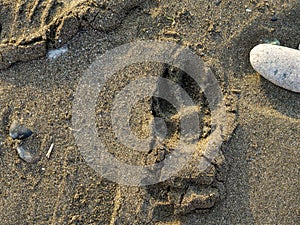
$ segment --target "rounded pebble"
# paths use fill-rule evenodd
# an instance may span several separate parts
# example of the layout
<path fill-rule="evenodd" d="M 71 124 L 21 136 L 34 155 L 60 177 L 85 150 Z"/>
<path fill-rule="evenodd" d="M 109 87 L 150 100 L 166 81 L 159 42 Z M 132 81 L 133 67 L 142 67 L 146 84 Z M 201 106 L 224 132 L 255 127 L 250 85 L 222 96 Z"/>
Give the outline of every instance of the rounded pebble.
<path fill-rule="evenodd" d="M 17 149 L 18 154 L 21 159 L 28 163 L 35 163 L 37 160 L 37 158 L 33 156 L 31 152 L 28 150 L 27 150 L 22 146 L 18 146 Z"/>
<path fill-rule="evenodd" d="M 276 21 L 279 19 L 275 16 L 274 15 L 271 19 L 271 21 L 275 22 Z"/>
<path fill-rule="evenodd" d="M 9 131 L 9 135 L 14 139 L 24 139 L 30 137 L 33 133 L 30 129 L 21 124 L 20 125 L 17 121 L 13 121 L 13 122 L 10 127 Z"/>
<path fill-rule="evenodd" d="M 293 49 L 281 46 L 274 45 L 268 44 L 261 44 L 256 46 L 251 50 L 250 55 L 250 61 L 253 68 L 265 78 L 275 84 L 281 87 L 294 92 L 300 93 L 300 51 L 296 49 Z"/>

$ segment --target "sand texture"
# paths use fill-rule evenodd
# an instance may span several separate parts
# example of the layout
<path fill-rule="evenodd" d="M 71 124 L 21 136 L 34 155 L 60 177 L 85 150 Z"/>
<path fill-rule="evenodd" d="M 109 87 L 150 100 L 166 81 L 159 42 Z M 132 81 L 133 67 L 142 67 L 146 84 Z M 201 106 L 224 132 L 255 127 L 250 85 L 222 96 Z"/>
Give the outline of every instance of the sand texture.
<path fill-rule="evenodd" d="M 153 224 L 191 225 L 204 224 L 299 224 L 299 204 L 300 94 L 283 89 L 266 80 L 252 69 L 249 59 L 250 50 L 263 40 L 277 38 L 285 46 L 297 49 L 300 41 L 300 4 L 298 0 L 214 1 L 104 0 L 89 0 L 71 1 L 47 0 L 14 1 L 0 0 L 0 224 Z M 215 76 L 223 96 L 226 114 L 226 127 L 220 152 L 203 172 L 198 170 L 198 161 L 204 146 L 214 128 L 211 121 L 211 112 L 204 94 L 183 71 L 166 64 L 154 62 L 137 63 L 122 69 L 107 81 L 98 96 L 95 111 L 98 135 L 114 157 L 123 162 L 143 166 L 163 161 L 178 141 L 180 113 L 163 100 L 149 97 L 137 102 L 131 112 L 130 125 L 137 136 L 145 138 L 155 131 L 153 121 L 155 116 L 164 118 L 169 128 L 166 139 L 151 151 L 142 152 L 132 151 L 115 138 L 110 115 L 116 94 L 133 80 L 149 76 L 166 78 L 180 84 L 198 106 L 187 113 L 188 118 L 193 112 L 199 116 L 200 137 L 197 141 L 199 148 L 190 162 L 177 174 L 164 182 L 144 187 L 131 187 L 113 182 L 103 177 L 89 166 L 80 152 L 76 143 L 72 121 L 72 109 L 76 91 L 81 77 L 98 56 L 120 45 L 140 40 L 151 40 L 168 41 L 188 47 L 200 57 Z M 9 127 L 15 119 L 33 130 L 33 135 L 25 140 L 13 140 L 9 135 Z M 19 158 L 16 149 L 20 144 L 31 150 L 36 157 L 34 163 L 28 163 Z M 174 99 L 179 95 L 177 91 L 157 83 L 154 92 L 168 92 Z M 48 51 L 63 47 L 68 50 L 54 59 L 47 57 Z M 49 158 L 45 156 L 53 142 L 54 147 Z M 119 105 L 117 109 L 122 116 L 123 105 Z M 153 169 L 154 176 L 162 171 Z"/>

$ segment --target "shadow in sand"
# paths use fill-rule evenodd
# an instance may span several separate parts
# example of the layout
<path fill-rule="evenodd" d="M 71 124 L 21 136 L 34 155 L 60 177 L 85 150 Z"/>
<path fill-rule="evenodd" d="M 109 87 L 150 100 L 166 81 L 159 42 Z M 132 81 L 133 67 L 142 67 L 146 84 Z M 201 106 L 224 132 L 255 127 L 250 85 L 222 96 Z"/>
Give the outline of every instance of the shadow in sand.
<path fill-rule="evenodd" d="M 295 27 L 300 27 L 300 2 L 298 1 L 287 10 L 282 11 L 281 13 L 277 15 L 278 21 L 271 21 L 268 15 L 262 14 L 259 16 L 254 18 L 234 37 L 223 47 L 223 53 L 220 61 L 225 72 L 225 74 L 230 74 L 233 76 L 228 78 L 229 80 L 242 78 L 255 72 L 250 63 L 249 58 L 249 53 L 253 47 L 262 42 L 262 40 L 271 39 L 275 38 L 279 40 L 282 46 L 286 46 L 292 48 L 297 49 L 299 44 L 300 29 L 295 29 Z M 272 104 L 274 109 L 289 117 L 299 119 L 300 117 L 300 111 L 299 94 L 285 90 L 273 84 L 262 77 L 261 76 L 260 88 L 268 98 L 269 102 Z"/>
<path fill-rule="evenodd" d="M 299 44 L 300 29 L 295 29 L 295 27 L 300 27 L 300 1 L 291 6 L 290 9 L 282 11 L 281 13 L 277 15 L 278 21 L 271 21 L 269 15 L 263 14 L 259 14 L 259 16 L 251 18 L 247 25 L 243 27 L 243 29 L 239 31 L 227 42 L 223 48 L 222 60 L 221 60 L 223 68 L 227 68 L 233 70 L 235 78 L 239 78 L 247 74 L 254 72 L 249 60 L 249 53 L 253 47 L 260 43 L 264 40 L 277 38 L 280 41 L 281 45 L 297 49 Z"/>
<path fill-rule="evenodd" d="M 274 109 L 291 118 L 300 119 L 300 94 L 286 90 L 275 85 L 262 77 L 261 78 L 261 88 L 266 96 L 267 96 L 269 101 L 272 105 Z"/>

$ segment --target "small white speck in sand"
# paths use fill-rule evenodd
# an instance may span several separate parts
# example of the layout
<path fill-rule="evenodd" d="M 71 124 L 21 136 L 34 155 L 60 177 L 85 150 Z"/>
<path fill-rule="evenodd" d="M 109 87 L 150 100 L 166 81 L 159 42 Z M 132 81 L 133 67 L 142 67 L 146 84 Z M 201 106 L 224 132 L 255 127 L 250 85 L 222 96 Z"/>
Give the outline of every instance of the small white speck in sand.
<path fill-rule="evenodd" d="M 68 50 L 67 46 L 63 46 L 63 47 L 57 49 L 51 50 L 48 52 L 47 57 L 49 59 L 55 59 L 59 57 L 61 55 L 67 52 Z"/>

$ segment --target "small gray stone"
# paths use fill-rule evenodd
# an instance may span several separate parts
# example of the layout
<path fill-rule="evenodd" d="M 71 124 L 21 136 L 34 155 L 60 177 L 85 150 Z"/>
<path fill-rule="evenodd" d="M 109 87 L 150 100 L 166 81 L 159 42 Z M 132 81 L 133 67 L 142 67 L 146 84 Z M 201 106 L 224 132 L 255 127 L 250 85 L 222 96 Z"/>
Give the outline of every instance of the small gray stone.
<path fill-rule="evenodd" d="M 250 55 L 250 61 L 253 68 L 265 78 L 275 84 L 281 87 L 294 92 L 300 93 L 300 51 L 298 50 L 276 45 L 266 44 L 261 44 L 256 46 L 251 50 Z"/>
<path fill-rule="evenodd" d="M 9 131 L 9 135 L 14 139 L 24 139 L 30 137 L 33 133 L 30 129 L 21 124 L 14 120 L 10 127 Z"/>
<path fill-rule="evenodd" d="M 18 152 L 20 158 L 26 162 L 29 163 L 33 163 L 37 162 L 37 157 L 36 157 L 31 153 L 32 152 L 28 150 L 22 146 L 18 146 L 17 148 L 17 152 Z"/>

